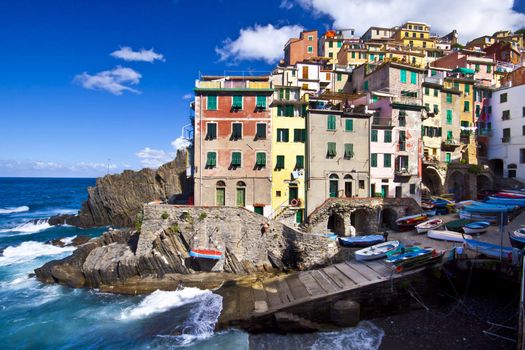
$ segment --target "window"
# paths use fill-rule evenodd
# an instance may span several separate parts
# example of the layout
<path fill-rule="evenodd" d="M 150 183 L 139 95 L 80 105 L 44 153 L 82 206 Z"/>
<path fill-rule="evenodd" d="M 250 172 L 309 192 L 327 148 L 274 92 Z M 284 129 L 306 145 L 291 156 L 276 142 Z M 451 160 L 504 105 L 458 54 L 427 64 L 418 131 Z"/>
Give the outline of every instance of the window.
<path fill-rule="evenodd" d="M 218 181 L 216 185 L 216 205 L 219 206 L 224 206 L 225 204 L 225 183 L 222 181 Z"/>
<path fill-rule="evenodd" d="M 447 131 L 447 140 L 452 140 L 453 138 L 453 132 L 451 131 Z"/>
<path fill-rule="evenodd" d="M 331 52 L 329 52 L 328 55 L 329 58 L 333 58 L 333 53 Z"/>
<path fill-rule="evenodd" d="M 410 194 L 415 194 L 416 192 L 416 185 L 414 184 L 410 184 L 410 190 L 409 188 Z"/>
<path fill-rule="evenodd" d="M 486 70 L 487 73 L 491 73 L 491 65 L 487 65 Z"/>
<path fill-rule="evenodd" d="M 475 72 L 479 72 L 480 70 L 480 65 L 479 64 L 475 64 Z"/>
<path fill-rule="evenodd" d="M 464 101 L 464 112 L 469 112 L 470 110 L 470 105 L 469 101 Z"/>
<path fill-rule="evenodd" d="M 460 85 L 459 82 L 454 82 L 454 88 L 455 90 L 459 90 L 460 89 Z"/>
<path fill-rule="evenodd" d="M 466 94 L 470 94 L 470 86 L 469 84 L 465 84 L 464 86 L 465 90 L 464 90 Z"/>
<path fill-rule="evenodd" d="M 446 163 L 450 163 L 451 159 L 451 153 L 447 152 L 445 155 L 445 161 Z"/>
<path fill-rule="evenodd" d="M 390 130 L 385 130 L 384 133 L 384 142 L 387 143 L 391 143 L 392 141 L 392 131 Z"/>
<path fill-rule="evenodd" d="M 276 191 L 276 197 L 281 197 L 282 194 L 281 191 Z"/>
<path fill-rule="evenodd" d="M 523 149 L 520 149 L 520 163 L 523 164 L 525 163 L 525 148 L 521 148 Z"/>
<path fill-rule="evenodd" d="M 406 149 L 406 132 L 404 131 L 399 131 L 399 151 L 405 151 Z"/>
<path fill-rule="evenodd" d="M 336 116 L 334 115 L 328 115 L 327 118 L 327 130 L 335 130 L 336 128 Z"/>
<path fill-rule="evenodd" d="M 337 43 L 337 47 L 340 48 L 342 47 L 342 41 L 338 41 Z"/>
<path fill-rule="evenodd" d="M 216 152 L 207 152 L 207 155 L 206 168 L 215 168 L 216 166 Z"/>
<path fill-rule="evenodd" d="M 433 89 L 434 91 L 434 97 L 438 97 L 438 94 L 439 90 L 437 89 Z"/>
<path fill-rule="evenodd" d="M 256 98 L 256 107 L 260 109 L 266 109 L 266 96 L 264 96 L 258 95 Z"/>
<path fill-rule="evenodd" d="M 502 93 L 500 96 L 500 103 L 504 103 L 507 102 L 507 93 Z"/>
<path fill-rule="evenodd" d="M 525 125 L 523 125 L 522 128 L 522 135 L 525 136 Z"/>
<path fill-rule="evenodd" d="M 286 105 L 284 108 L 284 116 L 289 117 L 293 117 L 294 115 L 294 106 L 292 105 Z"/>
<path fill-rule="evenodd" d="M 446 122 L 448 125 L 452 125 L 452 121 L 453 117 L 452 114 L 452 110 L 448 109 L 446 113 Z"/>
<path fill-rule="evenodd" d="M 415 72 L 411 72 L 411 84 L 417 84 L 417 73 Z"/>
<path fill-rule="evenodd" d="M 405 70 L 400 70 L 400 82 L 402 83 L 406 83 L 407 81 L 407 71 Z"/>
<path fill-rule="evenodd" d="M 243 103 L 243 97 L 238 95 L 236 95 L 232 97 L 232 108 L 235 109 L 242 109 Z"/>
<path fill-rule="evenodd" d="M 522 117 L 525 117 L 525 107 L 522 107 Z"/>
<path fill-rule="evenodd" d="M 207 110 L 217 110 L 217 96 L 215 96 L 209 95 L 211 96 L 207 96 Z"/>
<path fill-rule="evenodd" d="M 328 142 L 327 145 L 327 156 L 328 158 L 332 158 L 336 156 L 337 155 L 336 148 L 336 143 L 334 142 Z"/>
<path fill-rule="evenodd" d="M 302 79 L 308 79 L 309 75 L 309 67 L 307 66 L 303 66 L 302 69 Z"/>
<path fill-rule="evenodd" d="M 371 142 L 377 142 L 378 140 L 378 130 L 376 129 L 372 129 L 371 132 Z"/>
<path fill-rule="evenodd" d="M 284 129 L 278 128 L 277 131 L 277 142 L 289 142 L 289 131 L 288 129 Z"/>
<path fill-rule="evenodd" d="M 347 119 L 349 118 L 345 119 L 345 131 L 349 132 L 353 131 L 353 119 Z"/>
<path fill-rule="evenodd" d="M 358 181 L 359 187 L 359 189 L 364 189 L 365 187 L 365 182 L 364 180 L 360 180 Z"/>
<path fill-rule="evenodd" d="M 241 166 L 241 162 L 242 156 L 241 152 L 232 152 L 231 162 L 231 166 L 234 168 L 239 167 Z"/>
<path fill-rule="evenodd" d="M 246 192 L 246 185 L 243 181 L 239 181 L 238 183 L 237 181 L 236 198 L 236 205 L 240 207 L 244 207 L 245 206 Z"/>
<path fill-rule="evenodd" d="M 342 81 L 342 74 L 341 73 L 337 73 L 337 81 Z"/>
<path fill-rule="evenodd" d="M 504 110 L 502 113 L 502 120 L 509 120 L 510 118 L 510 110 Z"/>
<path fill-rule="evenodd" d="M 304 143 L 306 140 L 306 130 L 304 129 L 294 129 L 294 142 L 299 142 Z"/>
<path fill-rule="evenodd" d="M 504 128 L 503 131 L 503 135 L 502 142 L 506 143 L 510 141 L 511 133 L 511 129 L 509 128 Z"/>
<path fill-rule="evenodd" d="M 427 95 L 428 96 L 430 92 L 430 88 L 429 87 L 425 87 L 424 91 L 425 95 Z"/>
<path fill-rule="evenodd" d="M 298 169 L 304 169 L 304 156 L 300 155 L 297 155 L 296 158 L 296 163 L 295 168 Z"/>
<path fill-rule="evenodd" d="M 369 85 L 368 81 L 364 81 L 364 91 L 368 91 L 369 89 Z"/>
<path fill-rule="evenodd" d="M 353 158 L 354 154 L 353 149 L 353 144 L 349 143 L 345 143 L 344 146 L 344 157 L 345 159 L 349 159 Z"/>
<path fill-rule="evenodd" d="M 217 123 L 208 123 L 206 124 L 207 132 L 205 138 L 205 140 L 213 140 L 217 138 Z"/>
<path fill-rule="evenodd" d="M 384 154 L 383 157 L 383 164 L 384 162 L 383 166 L 386 168 L 390 168 L 391 166 L 391 154 Z"/>
<path fill-rule="evenodd" d="M 313 53 L 313 46 L 308 46 L 307 49 L 308 53 Z"/>
<path fill-rule="evenodd" d="M 439 113 L 439 109 L 437 104 L 434 104 L 433 107 L 433 112 L 434 114 L 438 114 Z"/>
<path fill-rule="evenodd" d="M 405 111 L 401 111 L 399 112 L 398 123 L 400 127 L 405 127 L 406 125 L 406 113 Z"/>
<path fill-rule="evenodd" d="M 375 54 L 370 54 L 370 61 L 375 61 Z"/>
<path fill-rule="evenodd" d="M 352 59 L 355 59 L 355 52 L 351 52 L 351 55 Z"/>
<path fill-rule="evenodd" d="M 265 140 L 266 138 L 266 124 L 264 123 L 257 123 L 256 126 L 256 135 L 255 139 L 258 140 Z"/>
<path fill-rule="evenodd" d="M 333 43 L 334 42 L 330 41 L 327 43 L 329 44 L 329 48 L 333 48 Z"/>
<path fill-rule="evenodd" d="M 452 103 L 452 94 L 449 92 L 447 92 L 447 103 Z"/>
<path fill-rule="evenodd" d="M 283 155 L 277 155 L 276 160 L 276 164 L 275 168 L 276 170 L 280 170 L 284 169 L 285 165 L 285 156 Z"/>
<path fill-rule="evenodd" d="M 257 152 L 256 155 L 256 167 L 261 168 L 267 167 L 266 166 L 266 153 L 264 152 Z"/>
<path fill-rule="evenodd" d="M 313 41 L 313 36 L 311 35 L 308 36 L 308 41 Z"/>
<path fill-rule="evenodd" d="M 371 167 L 377 167 L 377 153 L 371 153 Z"/>
<path fill-rule="evenodd" d="M 234 141 L 242 139 L 242 123 L 232 123 L 232 133 L 230 139 Z"/>

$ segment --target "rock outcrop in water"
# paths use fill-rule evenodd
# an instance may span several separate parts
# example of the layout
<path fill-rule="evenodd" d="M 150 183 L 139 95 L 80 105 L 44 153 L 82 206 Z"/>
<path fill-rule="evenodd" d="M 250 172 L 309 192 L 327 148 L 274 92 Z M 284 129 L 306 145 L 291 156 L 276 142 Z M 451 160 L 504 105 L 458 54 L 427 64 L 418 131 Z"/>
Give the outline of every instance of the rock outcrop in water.
<path fill-rule="evenodd" d="M 61 260 L 49 262 L 34 272 L 41 281 L 52 283 L 57 282 L 76 287 L 97 287 L 105 290 L 142 292 L 150 291 L 167 281 L 173 281 L 164 285 L 170 288 L 178 282 L 193 281 L 193 285 L 207 285 L 209 276 L 217 280 L 226 279 L 226 274 L 235 275 L 257 272 L 271 272 L 281 269 L 308 269 L 332 263 L 338 252 L 336 242 L 321 236 L 302 233 L 280 223 L 271 221 L 262 216 L 242 208 L 177 206 L 171 205 L 144 205 L 141 230 L 111 230 L 79 247 L 71 256 Z M 225 254 L 221 260 L 195 259 L 189 256 L 189 249 L 204 248 L 219 250 Z M 209 273 L 206 278 L 194 279 L 194 273 Z"/>
<path fill-rule="evenodd" d="M 135 223 L 137 214 L 141 212 L 143 204 L 149 202 L 157 200 L 173 203 L 181 196 L 187 195 L 191 187 L 186 177 L 186 151 L 178 151 L 175 159 L 163 165 L 156 170 L 146 168 L 139 171 L 125 170 L 122 174 L 110 175 L 97 179 L 96 186 L 88 188 L 88 200 L 84 202 L 78 215 L 60 215 L 53 217 L 48 221 L 52 225 L 63 224 L 65 223 L 80 227 L 106 226 L 110 225 L 122 227 L 133 227 Z"/>

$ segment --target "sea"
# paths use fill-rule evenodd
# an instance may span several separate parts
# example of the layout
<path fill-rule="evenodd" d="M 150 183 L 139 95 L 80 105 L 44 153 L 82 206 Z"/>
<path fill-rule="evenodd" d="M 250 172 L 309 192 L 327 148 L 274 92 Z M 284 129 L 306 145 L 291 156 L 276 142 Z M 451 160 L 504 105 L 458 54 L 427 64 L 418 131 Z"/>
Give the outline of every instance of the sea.
<path fill-rule="evenodd" d="M 108 228 L 81 229 L 71 226 L 50 226 L 47 219 L 53 215 L 77 213 L 83 201 L 87 199 L 87 187 L 95 185 L 95 179 L 63 178 L 0 178 L 0 349 L 252 349 L 379 349 L 384 332 L 372 323 L 367 321 L 361 322 L 357 327 L 344 329 L 340 331 L 298 335 L 252 334 L 237 330 L 214 332 L 214 328 L 222 308 L 222 297 L 210 291 L 193 288 L 182 288 L 176 291 L 156 291 L 148 295 L 126 296 L 100 292 L 96 289 L 75 289 L 60 285 L 43 284 L 33 276 L 34 269 L 52 260 L 64 258 L 71 254 L 75 248 L 70 246 L 60 247 L 50 244 L 51 240 L 60 239 L 67 244 L 78 235 L 98 236 Z"/>

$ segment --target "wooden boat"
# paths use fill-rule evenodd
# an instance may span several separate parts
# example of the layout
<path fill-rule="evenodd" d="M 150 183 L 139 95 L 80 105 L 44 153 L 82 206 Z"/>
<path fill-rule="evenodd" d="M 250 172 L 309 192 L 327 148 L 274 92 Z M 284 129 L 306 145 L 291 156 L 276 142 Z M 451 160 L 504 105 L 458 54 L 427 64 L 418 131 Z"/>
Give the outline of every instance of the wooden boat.
<path fill-rule="evenodd" d="M 384 261 L 388 264 L 395 266 L 402 263 L 402 262 L 413 261 L 427 257 L 432 253 L 432 249 L 424 249 L 417 247 L 412 247 L 402 251 L 398 254 L 393 255 L 386 257 L 388 258 Z"/>
<path fill-rule="evenodd" d="M 191 249 L 189 253 L 190 257 L 197 258 L 208 259 L 212 259 L 217 260 L 222 258 L 223 256 L 222 252 L 217 250 L 207 249 Z"/>
<path fill-rule="evenodd" d="M 355 257 L 357 261 L 363 261 L 374 260 L 379 259 L 385 257 L 387 253 L 396 249 L 400 246 L 400 241 L 388 241 L 363 249 L 359 250 L 355 252 Z"/>
<path fill-rule="evenodd" d="M 445 230 L 430 230 L 426 233 L 428 237 L 433 239 L 446 241 L 457 242 L 463 242 L 464 238 L 472 239 L 472 236 L 465 234 L 461 235 L 463 234 L 457 232 Z"/>
<path fill-rule="evenodd" d="M 494 197 L 502 198 L 517 199 L 525 199 L 525 194 L 521 193 L 517 193 L 509 192 L 502 191 L 492 195 Z"/>
<path fill-rule="evenodd" d="M 396 220 L 396 223 L 399 229 L 399 230 L 403 231 L 412 229 L 417 225 L 427 220 L 428 218 L 426 214 L 415 214 L 417 215 L 413 215 L 400 218 Z"/>
<path fill-rule="evenodd" d="M 443 220 L 439 219 L 431 219 L 419 224 L 415 226 L 417 233 L 424 233 L 430 230 L 439 228 L 443 223 Z"/>
<path fill-rule="evenodd" d="M 347 247 L 367 247 L 384 242 L 385 240 L 384 235 L 362 235 L 364 236 L 346 237 L 338 237 L 339 245 Z"/>
<path fill-rule="evenodd" d="M 477 221 L 465 225 L 462 227 L 464 232 L 467 234 L 477 234 L 485 232 L 490 225 L 490 223 L 486 221 Z"/>
<path fill-rule="evenodd" d="M 430 255 L 426 255 L 418 259 L 410 260 L 401 262 L 395 266 L 395 271 L 399 273 L 405 271 L 415 269 L 423 266 L 432 264 L 440 262 L 445 253 L 444 249 L 440 251 L 432 250 Z"/>
<path fill-rule="evenodd" d="M 479 254 L 482 254 L 488 257 L 500 259 L 504 259 L 509 261 L 513 261 L 513 258 L 518 258 L 520 254 L 520 251 L 511 247 L 507 247 L 494 244 L 486 242 L 477 241 L 472 239 L 465 239 L 464 244 L 465 248 L 475 252 Z"/>

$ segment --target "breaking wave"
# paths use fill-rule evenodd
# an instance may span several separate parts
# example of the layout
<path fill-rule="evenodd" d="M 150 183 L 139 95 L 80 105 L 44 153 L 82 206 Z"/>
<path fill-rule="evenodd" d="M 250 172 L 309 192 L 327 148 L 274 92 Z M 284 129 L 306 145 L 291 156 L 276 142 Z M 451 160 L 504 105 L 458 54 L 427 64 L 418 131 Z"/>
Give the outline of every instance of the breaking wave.
<path fill-rule="evenodd" d="M 0 214 L 7 214 L 24 212 L 29 211 L 30 208 L 27 206 L 18 206 L 20 207 L 12 208 L 0 208 Z"/>
<path fill-rule="evenodd" d="M 49 224 L 47 219 L 42 219 L 35 221 L 27 222 L 18 226 L 11 228 L 6 229 L 2 229 L 1 228 L 0 233 L 12 232 L 15 232 L 23 234 L 29 234 L 36 233 L 49 228 L 52 226 Z"/>
<path fill-rule="evenodd" d="M 3 253 L 0 257 L 0 266 L 24 263 L 35 259 L 42 256 L 58 255 L 75 250 L 75 247 L 59 247 L 39 242 L 31 241 L 27 241 L 17 246 L 10 246 L 4 249 Z"/>

